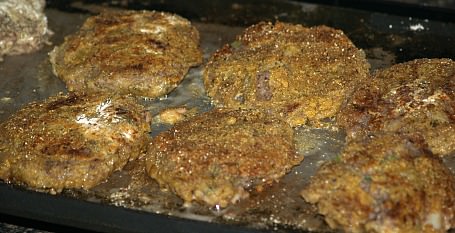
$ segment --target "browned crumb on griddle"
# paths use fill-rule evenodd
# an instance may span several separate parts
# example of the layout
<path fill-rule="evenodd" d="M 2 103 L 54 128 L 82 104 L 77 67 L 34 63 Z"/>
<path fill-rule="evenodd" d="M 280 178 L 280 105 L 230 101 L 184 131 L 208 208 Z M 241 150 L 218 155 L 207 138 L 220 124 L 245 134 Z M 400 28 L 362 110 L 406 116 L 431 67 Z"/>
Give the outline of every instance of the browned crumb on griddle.
<path fill-rule="evenodd" d="M 142 106 L 138 104 L 135 98 L 130 96 L 100 95 L 72 94 L 51 97 L 45 101 L 31 103 L 27 105 L 0 125 L 0 179 L 11 182 L 24 184 L 31 188 L 48 190 L 59 192 L 65 188 L 79 188 L 88 189 L 105 180 L 113 171 L 121 169 L 130 160 L 137 158 L 143 151 L 149 139 L 150 124 L 148 114 Z"/>
<path fill-rule="evenodd" d="M 348 103 L 343 109 L 337 120 L 340 125 L 345 128 L 350 138 L 366 136 L 370 133 L 380 131 L 410 133 L 417 132 L 423 135 L 433 153 L 443 156 L 455 152 L 455 62 L 449 59 L 418 59 L 413 61 L 395 65 L 389 68 L 377 71 L 373 76 L 371 82 L 359 88 Z"/>
<path fill-rule="evenodd" d="M 319 213 L 324 215 L 326 222 L 333 228 L 339 228 L 349 232 L 395 232 L 400 233 L 423 232 L 445 232 L 455 225 L 455 180 L 454 175 L 443 163 L 440 158 L 431 154 L 426 146 L 422 137 L 418 135 L 406 135 L 380 134 L 371 138 L 351 141 L 337 159 L 327 162 L 321 166 L 306 188 L 301 193 L 305 200 L 317 205 Z"/>
<path fill-rule="evenodd" d="M 170 107 L 172 108 L 167 108 L 159 112 L 159 114 L 153 118 L 153 122 L 155 123 L 159 123 L 170 124 L 172 125 L 194 116 L 198 113 L 198 109 L 194 108 L 189 109 L 185 107 Z"/>
<path fill-rule="evenodd" d="M 69 90 L 74 91 L 116 92 L 154 98 L 169 93 L 178 85 L 192 66 L 196 66 L 202 62 L 202 54 L 199 48 L 199 34 L 196 28 L 187 20 L 175 14 L 153 11 L 107 11 L 95 16 L 89 17 L 82 26 L 78 32 L 65 38 L 65 42 L 54 49 L 50 56 L 55 74 L 65 82 Z"/>
<path fill-rule="evenodd" d="M 231 108 L 262 108 L 279 112 L 293 126 L 308 124 L 315 126 L 321 126 L 323 120 L 333 118 L 338 112 L 341 105 L 351 93 L 355 86 L 366 80 L 369 70 L 369 65 L 362 50 L 358 49 L 343 32 L 326 26 L 306 27 L 299 25 L 278 22 L 274 24 L 262 22 L 246 29 L 244 33 L 238 36 L 236 41 L 221 48 L 212 56 L 205 68 L 204 75 L 204 83 L 208 94 L 213 100 L 216 105 Z"/>
<path fill-rule="evenodd" d="M 152 140 L 147 153 L 146 168 L 151 177 L 157 180 L 163 188 L 169 188 L 182 198 L 187 203 L 193 201 L 204 202 L 209 205 L 224 207 L 241 199 L 249 196 L 249 189 L 276 181 L 293 167 L 301 162 L 304 157 L 296 154 L 293 142 L 293 131 L 288 124 L 275 117 L 259 111 L 245 110 L 216 109 L 176 124 L 169 130 L 161 133 Z"/>

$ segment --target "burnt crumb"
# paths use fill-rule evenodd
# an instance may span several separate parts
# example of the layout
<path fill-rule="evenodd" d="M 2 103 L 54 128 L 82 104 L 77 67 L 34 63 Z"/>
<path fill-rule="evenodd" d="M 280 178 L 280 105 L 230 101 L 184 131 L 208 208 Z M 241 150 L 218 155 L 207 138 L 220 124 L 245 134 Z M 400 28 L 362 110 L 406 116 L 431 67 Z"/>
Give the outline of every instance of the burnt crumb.
<path fill-rule="evenodd" d="M 317 41 L 329 42 L 336 41 L 337 37 L 340 35 L 342 35 L 342 33 L 334 33 L 330 31 L 320 30 L 321 31 L 317 31 L 312 35 L 314 35 L 313 38 Z M 349 49 L 351 49 L 350 47 Z"/>
<path fill-rule="evenodd" d="M 299 108 L 301 104 L 299 103 L 295 103 L 297 102 L 293 103 L 292 103 L 285 106 L 285 111 L 288 113 L 290 113 L 294 111 Z"/>
<path fill-rule="evenodd" d="M 352 106 L 360 110 L 364 109 L 369 106 L 374 106 L 379 100 L 378 95 L 380 95 L 380 93 L 378 93 L 378 91 L 370 89 L 371 88 L 363 88 L 363 87 L 356 90 L 356 94 L 352 101 L 351 102 Z"/>
<path fill-rule="evenodd" d="M 133 64 L 127 67 L 126 68 L 126 69 L 131 70 L 143 71 L 144 69 L 144 64 L 140 63 L 138 64 Z"/>
<path fill-rule="evenodd" d="M 96 24 L 110 25 L 114 25 L 119 23 L 119 20 L 117 20 L 114 18 L 104 18 L 98 17 L 100 18 L 96 18 L 95 21 Z"/>
<path fill-rule="evenodd" d="M 63 154 L 72 156 L 83 157 L 87 157 L 87 158 L 91 156 L 91 149 L 86 147 L 81 147 L 77 148 L 72 146 L 70 142 L 63 142 L 60 144 L 54 144 L 47 146 L 45 146 L 42 150 L 41 148 L 41 153 L 45 154 L 49 156 L 53 156 L 57 154 Z"/>
<path fill-rule="evenodd" d="M 91 151 L 90 149 L 86 147 L 81 147 L 83 148 L 70 148 L 67 150 L 69 155 L 81 157 L 90 157 L 91 153 Z"/>
<path fill-rule="evenodd" d="M 117 107 L 116 109 L 115 107 L 115 112 L 117 115 L 121 115 L 128 114 L 129 112 L 128 110 L 121 107 Z"/>
<path fill-rule="evenodd" d="M 103 41 L 104 44 L 113 44 L 118 43 L 122 41 L 122 38 L 118 36 L 108 36 L 104 38 Z M 75 49 L 74 47 L 73 50 Z"/>
<path fill-rule="evenodd" d="M 127 18 L 123 18 L 111 17 L 97 17 L 96 19 L 95 17 L 94 23 L 99 24 L 97 25 L 113 26 L 128 22 L 129 20 L 130 22 L 132 21 Z"/>
<path fill-rule="evenodd" d="M 267 101 L 271 99 L 273 94 L 271 89 L 269 85 L 270 76 L 270 72 L 266 71 L 262 72 L 259 72 L 256 76 L 256 98 L 261 101 Z"/>
<path fill-rule="evenodd" d="M 148 20 L 152 21 L 159 20 L 163 18 L 163 15 L 159 14 L 150 14 L 152 15 L 147 15 L 144 17 Z"/>
<path fill-rule="evenodd" d="M 74 105 L 80 103 L 83 98 L 78 97 L 76 94 L 72 93 L 71 92 L 68 96 L 68 98 L 60 98 L 52 102 L 47 105 L 47 110 L 54 110 L 59 108 L 63 106 L 69 106 Z"/>
<path fill-rule="evenodd" d="M 412 95 L 412 91 L 411 87 L 407 86 L 403 86 L 399 88 L 396 91 L 397 98 L 400 104 L 407 103 L 407 102 L 412 103 L 413 99 Z"/>
<path fill-rule="evenodd" d="M 152 38 L 147 40 L 147 43 L 152 45 L 152 46 L 161 50 L 163 50 L 167 48 L 168 44 L 157 40 Z"/>

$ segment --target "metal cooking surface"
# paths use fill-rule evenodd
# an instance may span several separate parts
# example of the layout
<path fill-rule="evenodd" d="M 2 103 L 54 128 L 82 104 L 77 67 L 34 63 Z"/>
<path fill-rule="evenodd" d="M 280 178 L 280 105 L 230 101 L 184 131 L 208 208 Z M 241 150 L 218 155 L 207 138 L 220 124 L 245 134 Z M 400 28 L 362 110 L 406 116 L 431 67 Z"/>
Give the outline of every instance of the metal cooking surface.
<path fill-rule="evenodd" d="M 241 33 L 244 27 L 262 20 L 278 20 L 303 24 L 309 26 L 323 24 L 344 30 L 357 46 L 365 50 L 373 69 L 386 67 L 392 64 L 418 58 L 446 57 L 455 59 L 455 49 L 451 46 L 455 41 L 454 24 L 354 10 L 287 1 L 263 1 L 259 4 L 255 1 L 246 1 L 239 3 L 228 1 L 202 1 L 191 6 L 179 1 L 113 1 L 103 4 L 80 1 L 73 3 L 62 3 L 50 1 L 46 11 L 50 29 L 55 33 L 51 39 L 54 45 L 60 44 L 65 36 L 77 30 L 87 16 L 98 12 L 105 7 L 121 7 L 133 9 L 151 9 L 172 11 L 190 19 L 200 31 L 205 60 L 221 45 L 231 42 L 237 34 Z M 314 207 L 304 202 L 299 193 L 321 162 L 333 158 L 343 146 L 343 132 L 300 127 L 296 129 L 296 145 L 305 158 L 301 165 L 295 168 L 278 183 L 274 184 L 263 192 L 254 194 L 248 199 L 222 210 L 212 209 L 202 205 L 195 204 L 189 208 L 183 208 L 181 200 L 170 192 L 162 192 L 156 183 L 144 173 L 141 159 L 130 163 L 123 171 L 114 173 L 108 180 L 89 191 L 73 190 L 66 190 L 60 195 L 99 204 L 91 208 L 106 208 L 105 204 L 143 211 L 139 213 L 146 216 L 155 213 L 200 221 L 244 226 L 250 229 L 274 229 L 278 231 L 296 231 L 315 230 L 325 232 L 330 230 Z M 63 83 L 52 74 L 47 54 L 54 46 L 46 46 L 40 51 L 32 54 L 6 57 L 4 62 L 0 64 L 0 121 L 4 120 L 24 104 L 66 91 Z M 155 100 L 144 100 L 144 104 L 154 114 L 167 107 L 184 106 L 202 113 L 212 108 L 209 98 L 205 94 L 201 78 L 202 66 L 191 70 L 181 85 L 166 97 Z M 151 136 L 171 126 L 162 124 L 153 124 Z M 445 163 L 455 170 L 455 159 L 447 158 Z M 117 224 L 106 219 L 103 224 Z M 21 187 L 15 189 L 28 195 Z M 50 197 L 49 204 L 56 197 Z M 9 200 L 0 198 L 0 202 Z"/>

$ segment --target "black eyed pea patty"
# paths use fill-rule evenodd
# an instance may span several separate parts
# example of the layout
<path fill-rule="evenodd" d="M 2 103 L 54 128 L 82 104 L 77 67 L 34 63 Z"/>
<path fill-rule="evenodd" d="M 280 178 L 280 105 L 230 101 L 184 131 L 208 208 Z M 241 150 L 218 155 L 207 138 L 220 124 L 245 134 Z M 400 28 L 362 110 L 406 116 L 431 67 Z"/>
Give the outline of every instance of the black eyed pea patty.
<path fill-rule="evenodd" d="M 151 142 L 148 151 L 146 162 L 147 172 L 163 186 L 173 191 L 187 203 L 195 200 L 213 206 L 217 205 L 224 207 L 241 199 L 248 197 L 250 189 L 276 181 L 293 167 L 302 161 L 303 156 L 297 155 L 294 148 L 293 131 L 288 124 L 277 118 L 259 111 L 243 110 L 216 109 L 176 124 L 173 128 L 158 135 Z"/>
<path fill-rule="evenodd" d="M 25 184 L 31 188 L 48 190 L 59 192 L 65 188 L 79 188 L 88 189 L 105 180 L 113 171 L 122 169 L 128 161 L 137 158 L 144 149 L 149 139 L 148 133 L 150 130 L 148 114 L 141 105 L 137 104 L 135 98 L 130 96 L 70 94 L 51 97 L 45 101 L 28 104 L 0 125 L 0 179 L 6 181 Z"/>

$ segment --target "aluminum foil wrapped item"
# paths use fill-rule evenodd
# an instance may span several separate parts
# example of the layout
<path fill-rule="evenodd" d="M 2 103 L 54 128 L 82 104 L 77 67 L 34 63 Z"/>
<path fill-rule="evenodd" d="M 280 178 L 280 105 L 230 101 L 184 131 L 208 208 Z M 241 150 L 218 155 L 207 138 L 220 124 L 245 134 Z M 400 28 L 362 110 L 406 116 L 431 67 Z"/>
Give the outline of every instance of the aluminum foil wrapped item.
<path fill-rule="evenodd" d="M 2 61 L 4 55 L 13 55 L 33 52 L 41 48 L 44 43 L 49 43 L 48 39 L 52 33 L 48 28 L 47 19 L 43 11 L 45 6 L 45 0 L 0 0 L 0 61 Z"/>

